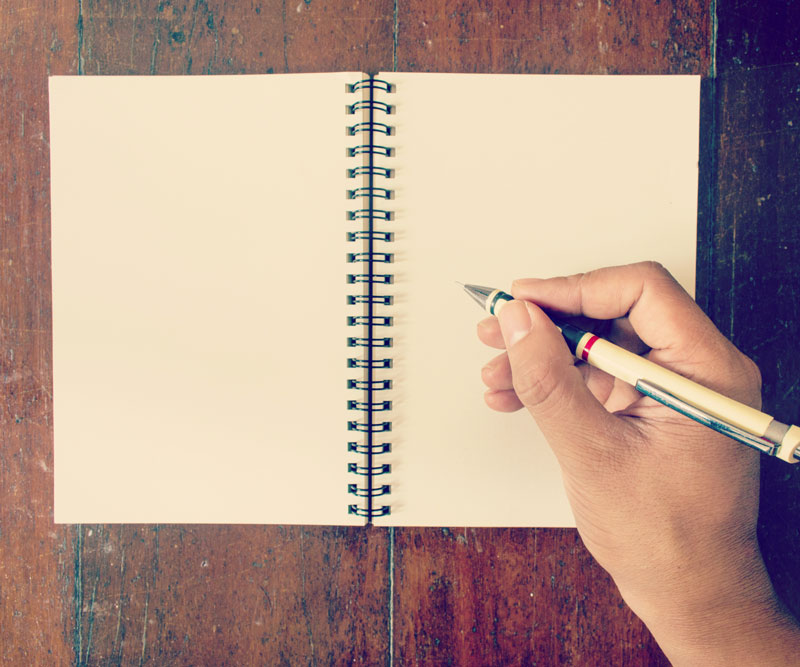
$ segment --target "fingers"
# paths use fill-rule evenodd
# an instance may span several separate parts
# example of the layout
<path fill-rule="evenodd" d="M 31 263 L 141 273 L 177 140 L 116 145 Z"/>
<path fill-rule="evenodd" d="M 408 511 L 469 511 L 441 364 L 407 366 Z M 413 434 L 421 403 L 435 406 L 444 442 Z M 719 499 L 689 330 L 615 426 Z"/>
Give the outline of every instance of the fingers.
<path fill-rule="evenodd" d="M 488 346 L 497 349 L 505 349 L 505 345 L 502 336 L 497 318 L 493 316 L 480 321 L 477 326 L 477 331 L 479 339 Z"/>
<path fill-rule="evenodd" d="M 636 264 L 606 268 L 562 278 L 517 280 L 513 283 L 512 292 L 515 297 L 532 301 L 544 308 L 573 316 L 582 315 L 590 318 L 608 320 L 627 316 L 638 336 L 649 348 L 664 349 L 685 344 L 716 329 L 689 296 L 664 268 L 652 261 Z"/>
<path fill-rule="evenodd" d="M 484 399 L 488 407 L 499 412 L 514 412 L 524 407 L 514 391 L 510 390 L 499 391 L 489 390 L 484 393 Z"/>
<path fill-rule="evenodd" d="M 489 389 L 498 391 L 503 390 L 511 390 L 513 387 L 511 369 L 507 354 L 503 353 L 490 360 L 481 370 L 481 378 L 484 383 Z"/>
<path fill-rule="evenodd" d="M 718 330 L 692 299 L 665 269 L 656 263 L 646 262 L 626 266 L 612 267 L 561 278 L 545 279 L 530 279 L 515 281 L 511 291 L 515 297 L 532 301 L 547 309 L 571 316 L 579 315 L 604 320 L 626 317 L 644 347 L 636 351 L 640 353 L 651 347 L 648 358 L 706 386 L 748 403 L 757 404 L 760 396 L 760 379 L 751 361 L 739 352 Z M 634 345 L 621 343 L 630 350 Z"/>
<path fill-rule="evenodd" d="M 588 330 L 637 354 L 642 354 L 648 352 L 650 348 L 643 343 L 636 334 L 627 318 L 618 319 L 607 321 L 595 321 L 588 318 L 576 318 L 577 321 L 573 322 L 571 317 L 570 323 L 574 323 L 581 328 Z M 488 346 L 497 349 L 505 349 L 505 345 L 497 318 L 493 316 L 480 321 L 477 326 L 477 331 L 479 339 Z"/>
<path fill-rule="evenodd" d="M 504 352 L 491 360 L 481 369 L 481 378 L 488 389 L 485 395 L 486 404 L 493 409 L 503 412 L 512 412 L 524 407 L 514 391 L 512 374 L 508 355 Z M 626 408 L 641 396 L 635 389 L 618 381 L 606 373 L 577 360 L 573 360 L 590 392 L 608 411 L 617 411 Z M 502 335 L 497 324 L 498 335 Z"/>
<path fill-rule="evenodd" d="M 613 435 L 626 425 L 606 411 L 587 386 L 580 370 L 576 367 L 560 333 L 540 308 L 528 302 L 514 301 L 504 306 L 498 318 L 506 347 L 514 392 L 519 400 L 529 411 L 558 456 L 576 460 L 586 460 L 586 451 L 612 446 L 623 441 Z"/>

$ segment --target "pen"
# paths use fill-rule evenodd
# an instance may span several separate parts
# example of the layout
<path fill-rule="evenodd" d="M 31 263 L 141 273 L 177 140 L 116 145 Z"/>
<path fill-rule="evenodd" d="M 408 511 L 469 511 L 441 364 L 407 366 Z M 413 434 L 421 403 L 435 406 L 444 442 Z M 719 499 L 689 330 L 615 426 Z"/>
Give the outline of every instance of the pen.
<path fill-rule="evenodd" d="M 561 332 L 571 352 L 579 359 L 635 387 L 639 392 L 692 419 L 725 435 L 767 454 L 791 463 L 800 462 L 800 428 L 777 421 L 769 415 L 718 393 L 578 327 L 556 320 L 552 320 Z M 506 302 L 513 300 L 512 296 L 496 288 L 465 284 L 464 289 L 479 305 L 492 315 L 497 315 Z"/>

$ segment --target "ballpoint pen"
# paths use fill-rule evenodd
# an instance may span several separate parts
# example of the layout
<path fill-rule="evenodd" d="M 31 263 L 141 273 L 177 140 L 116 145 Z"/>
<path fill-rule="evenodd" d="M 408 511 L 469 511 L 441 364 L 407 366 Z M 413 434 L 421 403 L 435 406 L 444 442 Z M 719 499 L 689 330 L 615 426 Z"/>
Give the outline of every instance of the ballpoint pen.
<path fill-rule="evenodd" d="M 800 428 L 777 421 L 769 415 L 705 387 L 597 336 L 565 322 L 553 320 L 561 332 L 571 352 L 579 359 L 635 387 L 639 392 L 684 415 L 727 436 L 767 454 L 791 463 L 800 462 Z M 465 284 L 463 289 L 488 313 L 496 315 L 507 302 L 513 300 L 512 296 L 496 288 Z"/>

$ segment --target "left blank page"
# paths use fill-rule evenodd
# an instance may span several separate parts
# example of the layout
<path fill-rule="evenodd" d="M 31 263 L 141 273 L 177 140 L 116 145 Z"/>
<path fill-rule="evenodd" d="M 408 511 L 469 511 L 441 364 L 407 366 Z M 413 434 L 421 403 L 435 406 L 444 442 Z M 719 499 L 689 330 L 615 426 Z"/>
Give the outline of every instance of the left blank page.
<path fill-rule="evenodd" d="M 361 75 L 346 74 L 228 77 L 55 77 L 50 79 L 54 362 L 55 514 L 56 522 L 185 522 L 343 524 L 363 521 L 347 515 L 346 428 L 346 328 L 343 315 L 347 267 L 344 260 L 345 84 Z"/>

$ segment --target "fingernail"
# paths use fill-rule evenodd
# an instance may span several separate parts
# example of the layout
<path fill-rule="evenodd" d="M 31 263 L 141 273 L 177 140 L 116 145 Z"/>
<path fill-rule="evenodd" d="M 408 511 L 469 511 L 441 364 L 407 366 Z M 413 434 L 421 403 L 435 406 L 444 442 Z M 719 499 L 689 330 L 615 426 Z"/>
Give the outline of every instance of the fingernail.
<path fill-rule="evenodd" d="M 498 318 L 507 350 L 522 339 L 530 332 L 532 323 L 525 301 L 516 300 L 510 302 L 501 309 Z"/>

